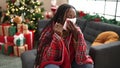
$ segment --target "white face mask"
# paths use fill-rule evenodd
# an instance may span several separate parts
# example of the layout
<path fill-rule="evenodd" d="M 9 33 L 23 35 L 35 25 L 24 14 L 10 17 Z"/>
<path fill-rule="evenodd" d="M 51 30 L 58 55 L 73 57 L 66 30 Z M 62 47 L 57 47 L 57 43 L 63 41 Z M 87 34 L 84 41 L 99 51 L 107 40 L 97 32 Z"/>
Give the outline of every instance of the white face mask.
<path fill-rule="evenodd" d="M 71 21 L 74 25 L 76 22 L 77 18 L 67 18 L 63 26 L 63 29 L 66 30 L 67 22 L 67 21 Z"/>
<path fill-rule="evenodd" d="M 75 24 L 77 19 L 78 18 L 68 18 L 66 19 L 70 21 L 74 24 Z"/>

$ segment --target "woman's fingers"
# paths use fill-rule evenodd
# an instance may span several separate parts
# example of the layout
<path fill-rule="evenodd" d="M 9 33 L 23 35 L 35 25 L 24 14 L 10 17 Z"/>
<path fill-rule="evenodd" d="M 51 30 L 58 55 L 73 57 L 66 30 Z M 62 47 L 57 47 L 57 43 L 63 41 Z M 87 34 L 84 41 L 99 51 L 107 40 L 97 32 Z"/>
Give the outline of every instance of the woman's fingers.
<path fill-rule="evenodd" d="M 72 22 L 68 22 L 67 24 L 69 25 L 67 26 L 70 31 L 75 31 L 76 29 L 75 23 L 74 25 Z"/>
<path fill-rule="evenodd" d="M 55 33 L 59 34 L 57 35 L 62 35 L 63 27 L 61 24 L 57 23 L 56 23 L 53 29 Z"/>

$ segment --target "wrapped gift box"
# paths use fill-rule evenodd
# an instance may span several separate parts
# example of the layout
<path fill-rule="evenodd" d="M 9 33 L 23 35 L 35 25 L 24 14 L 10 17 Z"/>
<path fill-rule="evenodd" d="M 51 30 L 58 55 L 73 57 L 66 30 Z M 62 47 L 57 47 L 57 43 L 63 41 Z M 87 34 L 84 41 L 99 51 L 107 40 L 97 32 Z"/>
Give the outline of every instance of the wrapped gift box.
<path fill-rule="evenodd" d="M 21 46 L 25 44 L 25 38 L 23 34 L 22 33 L 14 35 L 14 44 L 18 46 Z"/>
<path fill-rule="evenodd" d="M 17 33 L 23 33 L 23 24 L 17 24 Z"/>
<path fill-rule="evenodd" d="M 0 46 L 0 51 L 1 49 L 1 44 Z"/>
<path fill-rule="evenodd" d="M 3 32 L 2 25 L 0 25 L 0 36 L 3 36 Z"/>
<path fill-rule="evenodd" d="M 27 24 L 23 24 L 23 34 L 28 34 L 29 33 L 28 26 Z"/>
<path fill-rule="evenodd" d="M 11 25 L 6 23 L 1 25 L 0 26 L 0 36 L 3 36 L 8 33 L 5 32 L 7 32 L 7 28 Z M 4 30 L 5 30 L 5 31 L 4 32 Z"/>
<path fill-rule="evenodd" d="M 4 26 L 4 34 L 5 36 L 9 36 L 9 29 L 10 25 L 6 25 L 8 26 Z"/>
<path fill-rule="evenodd" d="M 15 35 L 16 31 L 16 26 L 10 26 L 9 29 L 9 36 L 11 36 Z"/>
<path fill-rule="evenodd" d="M 13 36 L 12 36 L 0 36 L 0 43 L 8 43 L 6 42 L 15 43 L 13 42 L 14 38 Z"/>
<path fill-rule="evenodd" d="M 22 53 L 28 50 L 28 45 L 26 44 L 22 46 L 16 46 L 15 44 L 14 49 L 14 55 L 17 56 L 21 56 Z"/>
<path fill-rule="evenodd" d="M 2 53 L 6 55 L 14 54 L 13 53 L 13 46 L 15 46 L 11 43 L 6 43 L 0 46 L 2 46 L 1 50 L 2 48 Z"/>
<path fill-rule="evenodd" d="M 0 43 L 0 50 L 1 52 L 1 48 L 2 48 Z"/>
<path fill-rule="evenodd" d="M 17 24 L 17 32 L 20 33 L 26 34 L 29 33 L 28 26 L 27 24 Z"/>
<path fill-rule="evenodd" d="M 33 31 L 29 31 L 29 33 L 25 34 L 24 35 L 24 36 L 26 40 L 26 44 L 28 44 L 28 50 L 32 50 L 33 48 L 33 43 L 34 35 Z"/>
<path fill-rule="evenodd" d="M 0 42 L 0 52 L 2 48 L 2 45 L 5 44 Z"/>
<path fill-rule="evenodd" d="M 4 36 L 0 36 L 0 43 L 5 43 L 5 40 Z"/>
<path fill-rule="evenodd" d="M 14 43 L 14 42 L 13 39 L 14 41 L 14 36 L 7 36 L 7 38 L 6 42 Z"/>

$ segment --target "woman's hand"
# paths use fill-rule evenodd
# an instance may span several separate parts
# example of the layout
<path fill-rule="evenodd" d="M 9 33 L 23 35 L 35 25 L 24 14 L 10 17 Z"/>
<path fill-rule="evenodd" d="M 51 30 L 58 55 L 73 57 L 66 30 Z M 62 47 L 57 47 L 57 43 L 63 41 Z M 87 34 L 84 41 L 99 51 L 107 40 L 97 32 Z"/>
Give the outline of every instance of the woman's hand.
<path fill-rule="evenodd" d="M 68 21 L 67 24 L 67 30 L 71 32 L 73 35 L 76 41 L 77 41 L 78 33 L 77 26 L 70 21 Z"/>
<path fill-rule="evenodd" d="M 59 23 L 58 24 L 57 22 L 53 28 L 54 32 L 61 36 L 62 36 L 63 32 L 63 25 Z"/>

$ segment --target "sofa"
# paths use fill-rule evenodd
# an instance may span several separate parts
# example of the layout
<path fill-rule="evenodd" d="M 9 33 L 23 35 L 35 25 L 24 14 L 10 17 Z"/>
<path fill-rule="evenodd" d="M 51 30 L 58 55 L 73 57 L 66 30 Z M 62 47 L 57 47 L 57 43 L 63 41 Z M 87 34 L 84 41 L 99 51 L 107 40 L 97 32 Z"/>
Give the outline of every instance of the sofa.
<path fill-rule="evenodd" d="M 107 31 L 115 31 L 120 37 L 120 26 L 113 25 L 101 22 L 99 22 L 89 21 L 78 18 L 76 23 L 81 29 L 84 35 L 84 37 L 86 41 L 88 50 L 87 51 L 88 55 L 89 53 L 92 58 L 94 62 L 94 68 L 120 68 L 120 58 L 119 60 L 120 56 L 120 41 L 113 42 L 111 43 L 105 44 L 98 46 L 91 46 L 91 45 L 98 35 L 99 34 L 102 32 Z M 35 49 L 27 51 L 23 53 L 22 54 L 21 56 L 22 68 L 33 68 L 35 60 L 36 54 L 36 47 Z M 38 23 L 38 28 L 36 32 L 36 35 L 37 37 L 43 28 L 48 22 L 48 20 L 40 20 Z M 35 41 L 39 41 L 37 39 L 39 38 L 36 38 Z"/>

